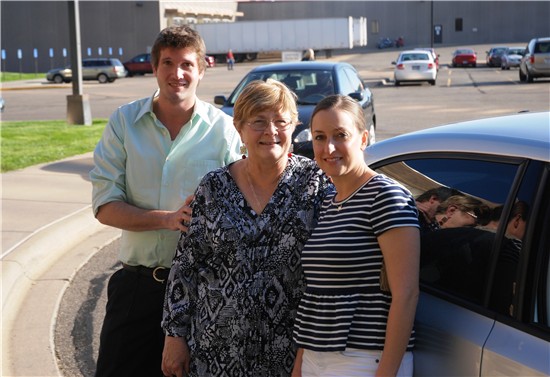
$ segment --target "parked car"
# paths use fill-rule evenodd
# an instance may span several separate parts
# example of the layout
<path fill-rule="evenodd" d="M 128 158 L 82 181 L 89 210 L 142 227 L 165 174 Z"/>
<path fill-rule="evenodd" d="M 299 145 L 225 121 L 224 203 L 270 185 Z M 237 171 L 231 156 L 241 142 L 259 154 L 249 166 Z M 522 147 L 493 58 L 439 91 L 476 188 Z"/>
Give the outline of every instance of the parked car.
<path fill-rule="evenodd" d="M 436 65 L 437 70 L 439 70 L 439 59 L 440 55 L 436 53 L 434 48 L 426 48 L 420 47 L 418 48 L 414 48 L 414 50 L 416 50 L 427 51 L 431 53 Z"/>
<path fill-rule="evenodd" d="M 120 60 L 115 58 L 87 58 L 82 60 L 82 80 L 97 80 L 101 83 L 114 82 L 116 79 L 125 77 L 127 72 Z M 46 79 L 49 81 L 57 83 L 69 83 L 72 79 L 72 71 L 69 64 L 67 67 L 53 69 L 47 72 Z"/>
<path fill-rule="evenodd" d="M 207 67 L 211 68 L 215 67 L 215 58 L 214 56 L 206 55 L 205 59 L 207 64 Z"/>
<path fill-rule="evenodd" d="M 509 47 L 501 57 L 501 70 L 508 70 L 512 67 L 519 67 L 522 58 L 524 53 L 524 47 Z"/>
<path fill-rule="evenodd" d="M 150 53 L 144 53 L 138 55 L 123 63 L 128 73 L 128 76 L 131 77 L 135 75 L 141 75 L 153 73 L 152 65 L 150 58 Z"/>
<path fill-rule="evenodd" d="M 144 53 L 138 55 L 127 61 L 123 63 L 125 67 L 128 72 L 129 77 L 136 75 L 141 75 L 146 74 L 153 73 L 153 70 L 151 62 L 151 58 L 150 53 Z M 215 60 L 213 56 L 206 55 L 205 58 L 207 67 L 215 67 Z"/>
<path fill-rule="evenodd" d="M 478 216 L 478 226 L 472 226 L 425 231 L 421 237 L 420 278 L 420 294 L 415 321 L 414 376 L 550 376 L 550 232 L 550 132 L 550 112 L 521 114 L 457 123 L 393 137 L 368 147 L 365 152 L 365 159 L 371 168 L 396 180 L 409 189 L 415 198 L 430 189 L 442 186 L 459 190 L 461 194 L 478 199 L 483 204 L 479 209 L 488 207 L 502 211 L 495 228 L 490 229 L 486 219 Z"/>
<path fill-rule="evenodd" d="M 473 49 L 467 48 L 456 49 L 452 54 L 452 67 L 463 66 L 469 66 L 476 67 L 477 63 L 477 53 Z"/>
<path fill-rule="evenodd" d="M 506 52 L 507 48 L 506 46 L 497 46 L 499 47 L 494 47 L 492 48 L 488 51 L 486 51 L 486 62 L 487 66 L 492 67 L 500 67 L 501 65 L 501 59 L 502 55 Z"/>
<path fill-rule="evenodd" d="M 434 60 L 432 53 L 428 51 L 414 50 L 408 50 L 400 53 L 397 60 L 391 63 L 395 65 L 394 72 L 395 86 L 399 86 L 402 82 L 419 82 L 426 81 L 435 86 L 437 75 L 437 66 Z"/>
<path fill-rule="evenodd" d="M 533 78 L 550 77 L 550 37 L 544 38 L 535 38 L 530 41 L 525 49 L 524 55 L 521 60 L 519 71 L 519 79 L 523 82 L 533 82 Z"/>
<path fill-rule="evenodd" d="M 0 112 L 4 112 L 5 106 L 5 99 L 4 101 L 3 97 L 0 96 Z"/>
<path fill-rule="evenodd" d="M 253 80 L 265 80 L 272 78 L 282 82 L 295 92 L 298 98 L 297 102 L 298 106 L 300 125 L 297 126 L 293 136 L 294 153 L 313 158 L 312 139 L 309 125 L 311 114 L 316 104 L 328 95 L 335 94 L 348 95 L 358 101 L 362 106 L 369 130 L 369 144 L 375 143 L 376 118 L 372 93 L 365 85 L 362 79 L 354 67 L 348 63 L 324 61 L 277 63 L 259 66 L 251 70 L 240 82 L 228 97 L 221 95 L 215 96 L 214 103 L 222 105 L 221 109 L 229 115 L 233 115 L 233 108 L 236 101 L 245 86 Z"/>

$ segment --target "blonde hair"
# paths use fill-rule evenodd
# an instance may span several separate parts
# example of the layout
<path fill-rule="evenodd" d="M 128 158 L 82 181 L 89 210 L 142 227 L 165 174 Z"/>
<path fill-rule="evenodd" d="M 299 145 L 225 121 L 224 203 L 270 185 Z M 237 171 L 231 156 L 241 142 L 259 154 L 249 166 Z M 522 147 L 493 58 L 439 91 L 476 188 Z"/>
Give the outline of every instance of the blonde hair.
<path fill-rule="evenodd" d="M 236 128 L 240 130 L 243 124 L 252 117 L 257 114 L 267 110 L 273 110 L 290 113 L 291 120 L 293 124 L 299 124 L 298 113 L 296 102 L 297 96 L 281 82 L 271 79 L 265 81 L 259 80 L 251 81 L 243 90 L 239 96 L 234 106 L 233 122 Z"/>

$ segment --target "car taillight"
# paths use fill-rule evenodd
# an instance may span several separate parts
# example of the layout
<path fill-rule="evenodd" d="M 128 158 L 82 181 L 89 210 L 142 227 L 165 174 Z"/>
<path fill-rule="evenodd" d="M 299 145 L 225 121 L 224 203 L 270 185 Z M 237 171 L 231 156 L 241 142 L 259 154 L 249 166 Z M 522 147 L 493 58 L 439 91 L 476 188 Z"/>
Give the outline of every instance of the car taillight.
<path fill-rule="evenodd" d="M 535 59 L 534 55 L 531 55 L 530 58 L 530 63 L 533 64 L 535 63 Z"/>
<path fill-rule="evenodd" d="M 398 64 L 396 67 L 397 69 L 402 70 L 404 69 L 404 65 L 402 64 Z"/>
<path fill-rule="evenodd" d="M 428 64 L 428 69 L 433 69 L 433 64 L 431 63 Z"/>

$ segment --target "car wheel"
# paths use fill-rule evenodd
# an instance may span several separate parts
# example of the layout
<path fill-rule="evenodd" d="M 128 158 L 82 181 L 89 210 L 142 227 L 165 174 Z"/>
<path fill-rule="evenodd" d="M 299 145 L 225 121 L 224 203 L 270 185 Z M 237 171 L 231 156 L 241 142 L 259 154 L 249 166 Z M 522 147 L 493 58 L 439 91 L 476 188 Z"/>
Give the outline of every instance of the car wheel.
<path fill-rule="evenodd" d="M 97 81 L 98 79 L 99 83 L 107 83 L 109 80 L 108 76 L 102 73 L 97 76 Z"/>
<path fill-rule="evenodd" d="M 507 68 L 503 65 L 501 65 L 501 70 L 505 70 Z"/>
<path fill-rule="evenodd" d="M 56 75 L 53 77 L 53 81 L 57 84 L 59 84 L 63 83 L 64 80 L 62 76 L 60 75 Z"/>
<path fill-rule="evenodd" d="M 400 86 L 400 81 L 396 80 L 395 81 L 395 86 Z"/>
<path fill-rule="evenodd" d="M 526 81 L 526 77 L 522 70 L 521 69 L 520 67 L 519 72 L 519 78 L 520 82 L 524 82 Z"/>
<path fill-rule="evenodd" d="M 429 80 L 430 85 L 434 86 L 436 84 L 436 80 Z"/>
<path fill-rule="evenodd" d="M 376 135 L 375 128 L 374 124 L 371 124 L 368 131 L 368 142 L 367 146 L 369 146 L 375 143 L 376 141 Z"/>
<path fill-rule="evenodd" d="M 477 64 L 475 63 L 473 63 L 472 67 L 473 65 L 473 68 L 476 68 Z"/>
<path fill-rule="evenodd" d="M 526 76 L 526 80 L 528 83 L 532 83 L 534 78 L 533 77 L 527 69 Z"/>

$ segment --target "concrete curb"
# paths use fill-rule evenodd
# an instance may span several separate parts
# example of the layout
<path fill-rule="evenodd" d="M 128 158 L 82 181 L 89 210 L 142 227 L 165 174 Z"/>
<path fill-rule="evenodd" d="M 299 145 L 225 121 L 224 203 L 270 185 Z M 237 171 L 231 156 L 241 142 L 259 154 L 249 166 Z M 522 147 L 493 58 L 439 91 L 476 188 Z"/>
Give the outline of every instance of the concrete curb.
<path fill-rule="evenodd" d="M 101 224 L 94 218 L 90 205 L 42 228 L 13 248 L 1 261 L 2 277 L 2 376 L 59 376 L 53 341 L 53 327 L 58 306 L 64 291 L 78 269 L 104 245 L 119 236 L 119 231 Z"/>

